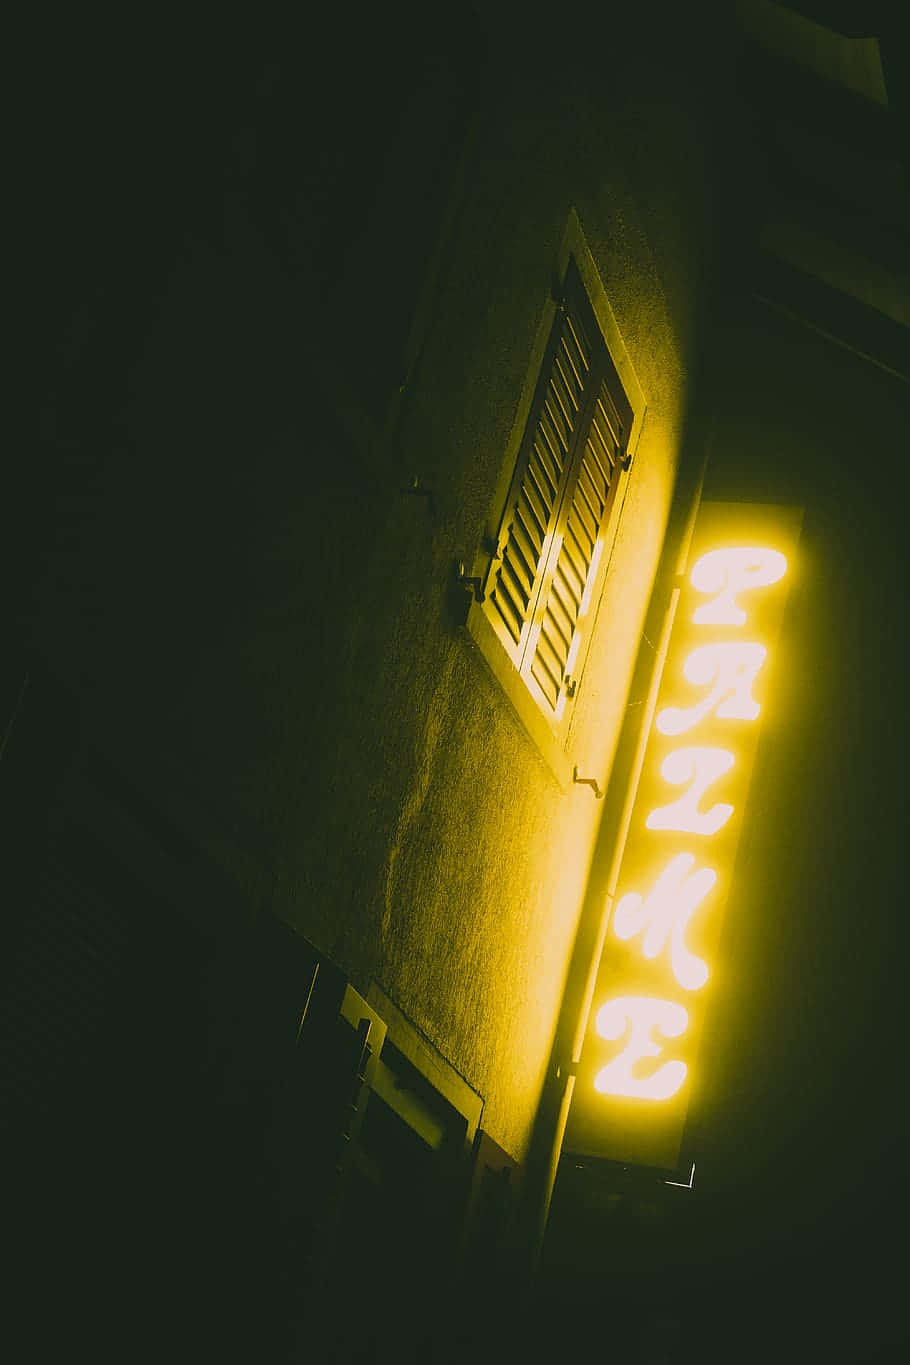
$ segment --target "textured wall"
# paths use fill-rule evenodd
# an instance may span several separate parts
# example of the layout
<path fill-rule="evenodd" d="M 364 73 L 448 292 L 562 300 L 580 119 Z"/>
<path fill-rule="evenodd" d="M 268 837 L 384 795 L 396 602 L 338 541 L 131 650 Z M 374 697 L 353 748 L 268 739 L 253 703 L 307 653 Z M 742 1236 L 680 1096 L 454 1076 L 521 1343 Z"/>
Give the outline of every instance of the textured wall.
<path fill-rule="evenodd" d="M 48 648 L 80 677 L 91 712 L 133 766 L 198 817 L 199 836 L 259 905 L 266 902 L 348 971 L 362 991 L 375 979 L 485 1099 L 484 1127 L 519 1158 L 530 1133 L 601 809 L 586 787 L 561 793 L 463 629 L 453 566 L 479 549 L 569 210 L 576 207 L 648 406 L 576 716 L 577 749 L 600 780 L 607 777 L 669 512 L 696 360 L 697 303 L 705 238 L 700 131 L 671 42 L 629 49 L 607 79 L 598 54 L 510 41 L 508 25 L 493 29 L 486 83 L 452 230 L 439 257 L 438 288 L 426 298 L 423 343 L 390 440 L 360 438 L 357 407 L 323 386 L 320 373 L 342 370 L 350 392 L 375 346 L 386 264 L 365 203 L 346 277 L 342 340 L 309 275 L 282 260 L 242 195 L 230 197 L 222 231 L 195 225 L 144 306 L 100 498 L 80 514 L 78 543 L 46 561 L 42 632 Z M 402 492 L 416 475 L 434 501 Z"/>
<path fill-rule="evenodd" d="M 542 102 L 536 84 L 506 76 L 482 128 L 415 383 L 393 452 L 402 476 L 414 473 L 439 496 L 438 522 L 421 526 L 420 508 L 399 507 L 372 581 L 386 585 L 402 579 L 395 633 L 396 671 L 382 642 L 386 744 L 402 722 L 391 696 L 406 697 L 408 734 L 377 795 L 376 824 L 396 812 L 394 832 L 369 919 L 378 929 L 373 970 L 391 995 L 486 1098 L 484 1126 L 515 1155 L 523 1152 L 551 1039 L 587 873 L 599 808 L 588 788 L 561 794 L 468 640 L 444 611 L 445 591 L 455 559 L 474 555 L 486 522 L 569 207 L 576 206 L 649 406 L 577 709 L 574 742 L 587 770 L 605 778 L 625 708 L 627 688 L 662 542 L 680 449 L 694 352 L 695 295 L 702 215 L 694 131 L 671 102 L 631 105 L 620 90 L 606 98 L 598 82 L 562 82 L 557 58 L 549 74 L 558 96 Z"/>

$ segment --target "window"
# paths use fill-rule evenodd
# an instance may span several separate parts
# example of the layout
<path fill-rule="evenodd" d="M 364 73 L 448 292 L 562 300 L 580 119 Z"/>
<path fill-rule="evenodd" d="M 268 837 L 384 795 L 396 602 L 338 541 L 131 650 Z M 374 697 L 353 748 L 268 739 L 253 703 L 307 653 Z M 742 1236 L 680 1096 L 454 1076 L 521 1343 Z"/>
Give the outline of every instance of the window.
<path fill-rule="evenodd" d="M 566 250 L 558 299 L 551 304 L 542 357 L 532 372 L 532 396 L 519 437 L 504 509 L 489 557 L 481 575 L 481 590 L 469 616 L 469 629 L 511 697 L 528 729 L 545 750 L 562 752 L 584 665 L 592 626 L 602 588 L 643 403 L 595 269 L 579 241 L 576 250 Z"/>

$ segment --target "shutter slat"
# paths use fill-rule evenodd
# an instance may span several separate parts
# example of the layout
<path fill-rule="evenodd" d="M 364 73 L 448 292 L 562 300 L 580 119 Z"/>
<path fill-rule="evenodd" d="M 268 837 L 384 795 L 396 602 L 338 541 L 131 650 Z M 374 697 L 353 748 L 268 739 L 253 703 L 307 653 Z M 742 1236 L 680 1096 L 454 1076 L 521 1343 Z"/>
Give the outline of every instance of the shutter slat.
<path fill-rule="evenodd" d="M 509 558 L 523 566 L 524 576 L 527 580 L 526 590 L 530 594 L 537 571 L 540 555 L 540 549 L 529 532 L 521 514 L 523 509 L 519 507 L 512 525 L 512 532 L 509 545 Z"/>
<path fill-rule="evenodd" d="M 548 615 L 552 615 L 557 628 L 570 644 L 577 615 L 578 604 L 572 602 L 571 596 L 567 593 L 559 572 L 553 578 L 552 590 L 548 604 Z"/>
<path fill-rule="evenodd" d="M 496 586 L 490 598 L 496 609 L 502 622 L 516 645 L 520 640 L 524 615 L 524 608 L 517 608 L 505 586 L 505 574 L 501 571 L 497 577 Z"/>
<path fill-rule="evenodd" d="M 542 624 L 541 635 L 547 642 L 560 662 L 560 668 L 564 672 L 574 630 L 574 622 L 570 619 L 557 601 L 552 601 Z"/>
<path fill-rule="evenodd" d="M 562 573 L 567 587 L 580 604 L 583 591 L 584 578 L 587 566 L 579 551 L 565 538 L 558 562 L 558 571 Z"/>
<path fill-rule="evenodd" d="M 584 486 L 585 493 L 592 507 L 596 511 L 604 505 L 610 492 L 610 480 L 603 466 L 595 456 L 589 444 L 585 450 L 578 481 Z"/>
<path fill-rule="evenodd" d="M 552 499 L 547 496 L 548 489 L 546 483 L 541 488 L 539 467 L 533 462 L 529 465 L 528 476 L 522 484 L 522 492 L 528 511 L 532 515 L 536 530 L 535 537 L 540 549 L 547 530 L 552 509 Z"/>
<path fill-rule="evenodd" d="M 543 546 L 543 537 L 546 533 L 555 500 L 555 491 L 542 460 L 532 460 L 528 463 L 528 477 L 523 487 L 532 487 L 538 501 L 540 512 L 540 542 Z"/>
<path fill-rule="evenodd" d="M 555 610 L 563 615 L 568 622 L 570 631 L 574 629 L 580 607 L 580 599 L 576 598 L 567 583 L 565 577 L 559 568 L 553 578 L 552 596 L 556 604 Z M 551 606 L 548 602 L 548 612 Z"/>
<path fill-rule="evenodd" d="M 589 548 L 587 552 L 588 556 L 593 552 L 593 548 L 605 509 L 605 502 L 598 500 L 593 503 L 587 491 L 580 485 L 577 493 L 576 504 L 571 514 L 573 521 L 577 516 L 580 525 L 584 527 L 585 534 Z"/>
<path fill-rule="evenodd" d="M 559 365 L 558 355 L 555 360 L 554 371 L 550 386 L 550 392 L 558 405 L 565 423 L 567 442 L 567 446 L 574 428 L 577 410 L 572 401 L 571 394 L 563 378 Z"/>
<path fill-rule="evenodd" d="M 624 432 L 624 423 L 611 395 L 606 378 L 601 385 L 596 402 L 596 415 L 599 425 L 603 424 L 609 433 L 613 442 L 617 447 L 621 446 Z"/>
<path fill-rule="evenodd" d="M 589 358 L 585 347 L 580 340 L 579 333 L 570 315 L 566 315 L 564 326 L 559 346 L 559 352 L 564 362 L 571 370 L 579 396 L 584 390 L 590 370 Z"/>
<path fill-rule="evenodd" d="M 580 610 L 581 596 L 577 595 L 574 586 L 568 579 L 560 566 L 553 580 L 551 595 L 557 598 L 559 607 L 571 623 L 571 630 L 574 631 Z M 548 615 L 550 610 L 550 606 L 548 601 Z"/>
<path fill-rule="evenodd" d="M 551 441 L 551 446 L 554 450 L 554 455 L 558 455 L 560 470 L 568 447 L 571 430 L 551 385 L 546 397 L 544 405 L 544 410 L 551 429 L 557 439 L 557 444 L 554 449 Z"/>
<path fill-rule="evenodd" d="M 589 501 L 588 496 L 579 478 L 575 500 L 569 518 L 569 522 L 584 554 L 585 561 L 589 563 L 603 510 L 603 503 L 595 509 Z"/>
<path fill-rule="evenodd" d="M 566 397 L 571 408 L 571 412 L 566 408 L 570 421 L 573 426 L 580 402 L 582 387 L 567 355 L 564 351 L 556 353 L 555 362 L 554 384 L 557 388 L 559 393 Z"/>
<path fill-rule="evenodd" d="M 567 313 L 565 320 L 565 333 L 566 341 L 574 345 L 580 359 L 581 365 L 586 376 L 590 368 L 590 348 L 587 336 L 579 319 L 571 313 Z"/>
<path fill-rule="evenodd" d="M 560 477 L 564 462 L 564 453 L 559 444 L 558 435 L 547 417 L 543 414 L 538 430 L 540 440 L 536 439 L 533 448 L 533 452 L 539 460 L 540 468 L 546 477 L 551 487 L 550 501 L 554 499 L 560 483 Z"/>
<path fill-rule="evenodd" d="M 533 565 L 529 568 L 519 552 L 514 540 L 504 557 L 500 574 L 505 576 L 505 583 L 513 599 L 525 610 L 530 599 L 534 575 Z"/>
<path fill-rule="evenodd" d="M 564 661 L 567 648 L 560 640 L 557 646 L 546 631 L 542 630 L 538 641 L 537 656 L 537 662 L 543 666 L 558 688 L 561 684 L 564 673 Z"/>
<path fill-rule="evenodd" d="M 595 415 L 592 421 L 588 442 L 588 448 L 596 460 L 602 472 L 605 479 L 609 480 L 609 472 L 615 468 L 618 456 L 619 446 L 612 438 L 605 435 Z"/>
<path fill-rule="evenodd" d="M 553 708 L 556 707 L 562 682 L 563 672 L 561 662 L 542 633 L 540 635 L 532 668 L 532 674 Z"/>

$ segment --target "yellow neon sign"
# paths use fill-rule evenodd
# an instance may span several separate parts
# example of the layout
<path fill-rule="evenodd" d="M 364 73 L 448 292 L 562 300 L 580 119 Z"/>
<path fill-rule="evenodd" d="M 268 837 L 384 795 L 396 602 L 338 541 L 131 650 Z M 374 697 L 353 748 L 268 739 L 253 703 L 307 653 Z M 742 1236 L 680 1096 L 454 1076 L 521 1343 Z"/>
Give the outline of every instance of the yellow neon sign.
<path fill-rule="evenodd" d="M 595 1027 L 600 1037 L 608 1040 L 623 1039 L 625 1045 L 619 1055 L 599 1072 L 594 1082 L 595 1089 L 602 1093 L 654 1100 L 666 1099 L 676 1093 L 685 1078 L 687 1070 L 686 1064 L 676 1060 L 666 1061 L 644 1078 L 635 1074 L 638 1062 L 643 1058 L 659 1057 L 664 1049 L 654 1038 L 655 1032 L 669 1040 L 684 1033 L 688 1024 L 688 1014 L 685 1008 L 673 1002 L 645 997 L 624 996 L 612 999 L 603 1005 L 597 1013 Z"/>
<path fill-rule="evenodd" d="M 715 834 L 733 814 L 734 806 L 728 803 L 716 803 L 707 810 L 702 810 L 699 803 L 709 787 L 733 767 L 735 761 L 733 753 L 725 749 L 687 746 L 673 751 L 666 756 L 661 766 L 661 775 L 667 783 L 674 785 L 690 784 L 683 795 L 675 801 L 652 810 L 647 816 L 646 824 L 649 829 L 674 831 L 705 835 Z"/>
<path fill-rule="evenodd" d="M 757 718 L 761 708 L 752 695 L 752 687 L 767 655 L 766 646 L 753 642 L 729 642 L 725 641 L 696 647 L 687 657 L 683 666 L 683 674 L 687 682 L 697 687 L 711 686 L 709 692 L 698 702 L 688 707 L 667 707 L 658 714 L 655 727 L 661 734 L 674 736 L 688 731 L 713 711 L 718 718 L 751 720 Z"/>
<path fill-rule="evenodd" d="M 599 973 L 565 1143 L 566 1149 L 668 1167 L 676 1165 L 689 1098 L 697 1038 L 702 1026 L 722 912 L 728 896 L 744 806 L 800 521 L 796 509 L 705 503 L 700 510 L 671 635 Z"/>
<path fill-rule="evenodd" d="M 673 858 L 660 874 L 646 898 L 634 892 L 627 893 L 617 904 L 613 915 L 612 930 L 618 939 L 627 940 L 642 932 L 641 954 L 651 960 L 668 945 L 673 974 L 679 985 L 688 990 L 699 989 L 707 980 L 709 974 L 707 964 L 685 946 L 684 937 L 689 921 L 718 880 L 714 869 L 702 867 L 694 871 L 695 855 L 683 853 Z"/>
<path fill-rule="evenodd" d="M 777 550 L 767 547 L 747 547 L 737 546 L 716 549 L 701 555 L 692 569 L 691 584 L 700 593 L 714 594 L 713 600 L 698 607 L 692 617 L 694 623 L 700 625 L 744 625 L 747 620 L 747 613 L 736 601 L 738 593 L 769 586 L 780 580 L 786 572 L 787 564 L 785 556 Z"/>

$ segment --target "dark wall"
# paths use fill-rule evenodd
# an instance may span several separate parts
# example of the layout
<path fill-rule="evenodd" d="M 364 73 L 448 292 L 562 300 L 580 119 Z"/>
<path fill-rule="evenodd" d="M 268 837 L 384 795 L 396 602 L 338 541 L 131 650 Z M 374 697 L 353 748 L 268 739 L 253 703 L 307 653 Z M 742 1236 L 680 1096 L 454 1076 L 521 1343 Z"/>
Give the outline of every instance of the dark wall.
<path fill-rule="evenodd" d="M 619 531 L 601 632 L 577 710 L 586 759 L 606 776 L 667 520 L 695 374 L 708 241 L 702 88 L 679 58 L 681 42 L 698 70 L 711 59 L 677 15 L 649 34 L 649 20 L 590 5 L 563 43 L 514 3 L 444 14 L 410 3 L 217 25 L 190 20 L 180 30 L 90 18 L 22 39 L 18 53 L 27 125 L 17 165 L 21 278 L 17 300 L 32 445 L 13 471 L 4 609 L 26 669 L 30 653 L 63 682 L 92 737 L 221 864 L 251 906 L 270 905 L 359 981 L 378 981 L 486 1100 L 495 1139 L 517 1156 L 532 1123 L 599 813 L 589 793 L 562 793 L 459 628 L 466 603 L 453 582 L 456 562 L 480 554 L 570 209 L 577 209 L 648 407 Z M 407 492 L 416 475 L 428 497 Z"/>
<path fill-rule="evenodd" d="M 704 498 L 792 504 L 805 511 L 778 657 L 773 711 L 765 717 L 700 1061 L 703 1086 L 688 1135 L 697 1169 L 692 1193 L 604 1172 L 599 1179 L 568 1168 L 561 1174 L 545 1253 L 558 1290 L 596 1321 L 615 1320 L 641 1346 L 649 1324 L 672 1343 L 673 1360 L 784 1359 L 879 1360 L 907 1345 L 896 1245 L 909 1214 L 904 1166 L 910 1116 L 904 1084 L 907 934 L 905 864 L 907 727 L 905 597 L 908 563 L 901 490 L 910 426 L 908 383 L 759 302 L 731 298 L 718 323 L 711 392 L 715 421 Z"/>
<path fill-rule="evenodd" d="M 718 377 L 718 422 L 709 494 L 798 503 L 806 510 L 781 659 L 781 713 L 767 733 L 752 805 L 751 835 L 736 873 L 743 899 L 728 916 L 731 974 L 717 1046 L 717 1064 L 705 1152 L 716 1164 L 717 1197 L 740 1209 L 741 1233 L 732 1210 L 724 1240 L 756 1258 L 763 1281 L 796 1306 L 805 1333 L 835 1329 L 871 1344 L 900 1336 L 890 1238 L 908 1213 L 901 1175 L 910 1114 L 902 1085 L 905 965 L 910 948 L 904 911 L 907 746 L 905 596 L 908 563 L 901 490 L 910 428 L 910 387 L 903 381 L 796 323 L 756 305 L 739 313 L 725 332 L 727 362 Z"/>
<path fill-rule="evenodd" d="M 186 20 L 180 30 L 81 15 L 19 41 L 24 130 L 17 157 L 17 324 L 32 445 L 12 471 L 2 576 L 12 698 L 20 677 L 51 675 L 58 727 L 43 736 L 46 785 L 32 783 L 33 827 L 43 829 L 75 735 L 84 734 L 148 802 L 141 822 L 166 813 L 225 875 L 230 899 L 201 880 L 205 931 L 162 917 L 148 847 L 128 855 L 109 897 L 132 937 L 105 1043 L 92 1054 L 97 1108 L 79 1118 L 86 1150 L 111 1116 L 115 1179 L 93 1149 L 92 1178 L 104 1178 L 109 1267 L 125 1215 L 111 1200 L 150 1102 L 137 1055 L 168 1088 L 170 1106 L 196 1099 L 198 978 L 218 920 L 271 906 L 365 982 L 376 974 L 484 1097 L 495 1138 L 517 1157 L 532 1123 L 599 812 L 587 788 L 564 798 L 458 632 L 452 564 L 479 544 L 570 207 L 577 207 L 649 406 L 623 526 L 598 677 L 584 712 L 605 774 L 620 722 L 683 448 L 698 351 L 706 260 L 704 72 L 711 56 L 672 5 L 660 23 L 593 5 L 558 38 L 522 5 L 498 4 L 481 40 L 468 11 L 445 16 L 413 4 L 259 22 Z M 187 1169 L 167 1114 L 152 1110 L 152 1132 L 168 1144 L 164 1172 L 141 1196 L 165 1245 L 169 1221 L 198 1168 L 215 1241 L 226 1215 L 204 1153 L 217 1128 L 212 1108 L 190 1120 L 195 1162 Z M 93 1213 L 72 1153 L 58 1179 L 69 1232 L 54 1272 L 79 1251 L 78 1225 Z M 131 1065 L 126 1120 L 104 1088 L 112 1067 Z M 173 1006 L 163 1039 L 150 1011 L 163 977 Z M 117 1030 L 133 1006 L 142 1016 L 134 1056 Z M 185 1245 L 179 1262 L 189 1300 L 194 1249 Z M 436 501 L 405 492 L 417 472 Z M 201 1298 L 222 1292 L 217 1266 Z M 421 284 L 438 283 L 428 317 Z M 41 1266 L 40 1234 L 28 1254 Z"/>

